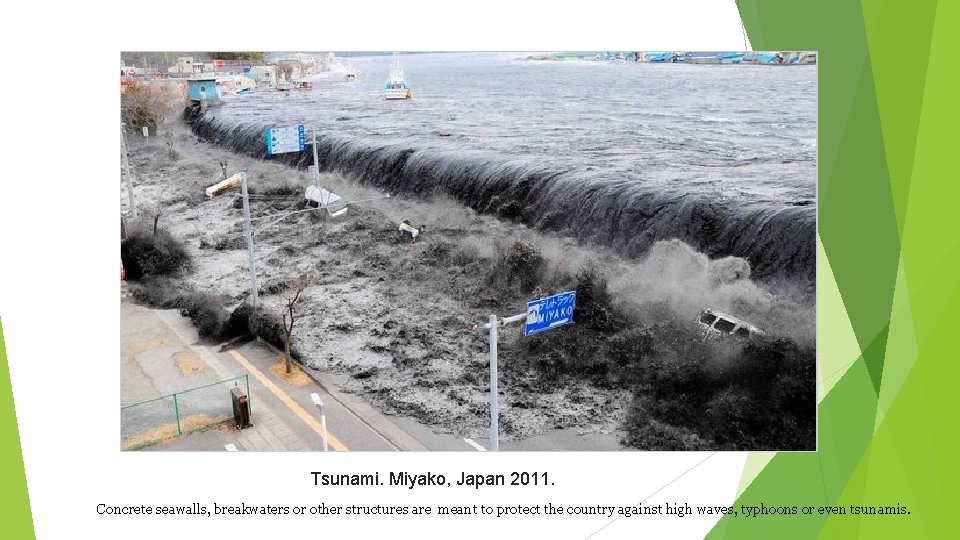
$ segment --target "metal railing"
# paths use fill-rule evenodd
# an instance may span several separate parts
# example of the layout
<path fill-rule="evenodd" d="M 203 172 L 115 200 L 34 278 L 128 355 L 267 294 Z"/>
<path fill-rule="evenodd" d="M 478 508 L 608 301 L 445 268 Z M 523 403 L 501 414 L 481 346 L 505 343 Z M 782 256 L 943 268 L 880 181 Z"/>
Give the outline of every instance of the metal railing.
<path fill-rule="evenodd" d="M 190 433 L 203 430 L 226 421 L 233 417 L 232 403 L 229 389 L 243 381 L 249 401 L 250 397 L 249 374 L 222 380 L 142 401 L 121 406 L 121 448 L 125 450 L 139 449 Z"/>

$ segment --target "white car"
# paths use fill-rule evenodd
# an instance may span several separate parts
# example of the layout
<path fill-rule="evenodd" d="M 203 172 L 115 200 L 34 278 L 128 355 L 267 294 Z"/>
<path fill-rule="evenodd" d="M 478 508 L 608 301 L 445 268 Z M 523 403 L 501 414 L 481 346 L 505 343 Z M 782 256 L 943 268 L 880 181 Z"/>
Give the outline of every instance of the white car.
<path fill-rule="evenodd" d="M 764 334 L 764 332 L 755 326 L 740 319 L 714 309 L 703 309 L 696 320 L 706 335 L 719 335 L 723 336 L 727 335 L 742 338 L 748 338 Z"/>

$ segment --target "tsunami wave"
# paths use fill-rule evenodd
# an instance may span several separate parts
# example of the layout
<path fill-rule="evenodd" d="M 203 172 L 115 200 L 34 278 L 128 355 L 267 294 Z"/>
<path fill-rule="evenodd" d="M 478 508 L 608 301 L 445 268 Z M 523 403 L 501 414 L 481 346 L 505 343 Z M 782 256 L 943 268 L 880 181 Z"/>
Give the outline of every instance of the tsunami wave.
<path fill-rule="evenodd" d="M 744 200 L 709 192 L 623 180 L 592 171 L 559 166 L 534 156 L 522 159 L 434 146 L 418 147 L 398 142 L 374 142 L 353 136 L 317 132 L 317 149 L 322 171 L 338 172 L 360 183 L 399 193 L 422 196 L 445 194 L 478 211 L 539 229 L 576 237 L 579 241 L 606 246 L 628 259 L 643 256 L 656 241 L 678 239 L 711 257 L 737 256 L 749 261 L 752 278 L 763 283 L 788 279 L 810 293 L 814 290 L 816 263 L 816 205 L 811 201 L 784 202 Z M 187 109 L 196 136 L 225 148 L 257 158 L 267 158 L 263 124 L 228 124 L 210 116 Z M 270 157 L 301 169 L 312 164 L 312 153 L 308 142 L 307 151 Z"/>

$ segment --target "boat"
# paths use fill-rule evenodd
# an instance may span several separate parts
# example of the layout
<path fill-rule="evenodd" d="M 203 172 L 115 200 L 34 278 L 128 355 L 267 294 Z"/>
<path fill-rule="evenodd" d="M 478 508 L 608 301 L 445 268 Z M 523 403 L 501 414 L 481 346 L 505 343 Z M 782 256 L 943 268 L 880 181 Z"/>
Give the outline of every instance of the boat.
<path fill-rule="evenodd" d="M 294 85 L 290 82 L 286 80 L 279 80 L 276 85 L 276 91 L 289 91 L 293 89 Z"/>
<path fill-rule="evenodd" d="M 359 73 L 356 69 L 351 66 L 350 68 L 349 66 L 345 75 L 345 80 L 349 82 L 355 81 L 359 79 Z"/>
<path fill-rule="evenodd" d="M 404 73 L 400 65 L 399 53 L 394 53 L 393 62 L 393 66 L 390 72 L 389 78 L 385 84 L 385 99 L 390 100 L 412 99 L 412 92 L 408 86 L 404 76 Z"/>

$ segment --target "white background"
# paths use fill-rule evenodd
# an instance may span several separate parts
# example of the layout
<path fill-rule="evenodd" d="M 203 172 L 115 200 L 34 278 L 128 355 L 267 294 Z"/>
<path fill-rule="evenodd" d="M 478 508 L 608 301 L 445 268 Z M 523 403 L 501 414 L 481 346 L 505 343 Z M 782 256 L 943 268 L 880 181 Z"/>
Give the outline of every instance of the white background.
<path fill-rule="evenodd" d="M 37 538 L 93 538 L 261 538 L 286 532 L 312 538 L 349 534 L 361 538 L 458 538 L 503 537 L 587 538 L 610 519 L 561 517 L 535 519 L 252 517 L 218 518 L 98 517 L 96 504 L 301 504 L 476 504 L 633 505 L 687 500 L 690 504 L 732 504 L 747 454 L 719 453 L 675 482 L 669 483 L 709 455 L 702 453 L 427 453 L 273 454 L 233 453 L 186 454 L 119 452 L 117 443 L 119 326 L 117 215 L 119 184 L 119 95 L 115 68 L 122 50 L 744 50 L 744 37 L 734 0 L 676 0 L 668 2 L 549 2 L 527 3 L 500 1 L 430 3 L 430 7 L 416 7 L 413 2 L 312 2 L 308 8 L 289 3 L 128 2 L 119 9 L 78 2 L 62 8 L 48 3 L 21 3 L 7 12 L 5 73 L 4 177 L 0 180 L 0 306 Z M 357 473 L 399 471 L 443 473 L 453 479 L 466 472 L 549 471 L 554 487 L 492 488 L 479 492 L 454 488 L 314 488 L 309 471 Z M 617 520 L 592 538 L 698 538 L 710 530 L 716 519 L 639 516 Z"/>

